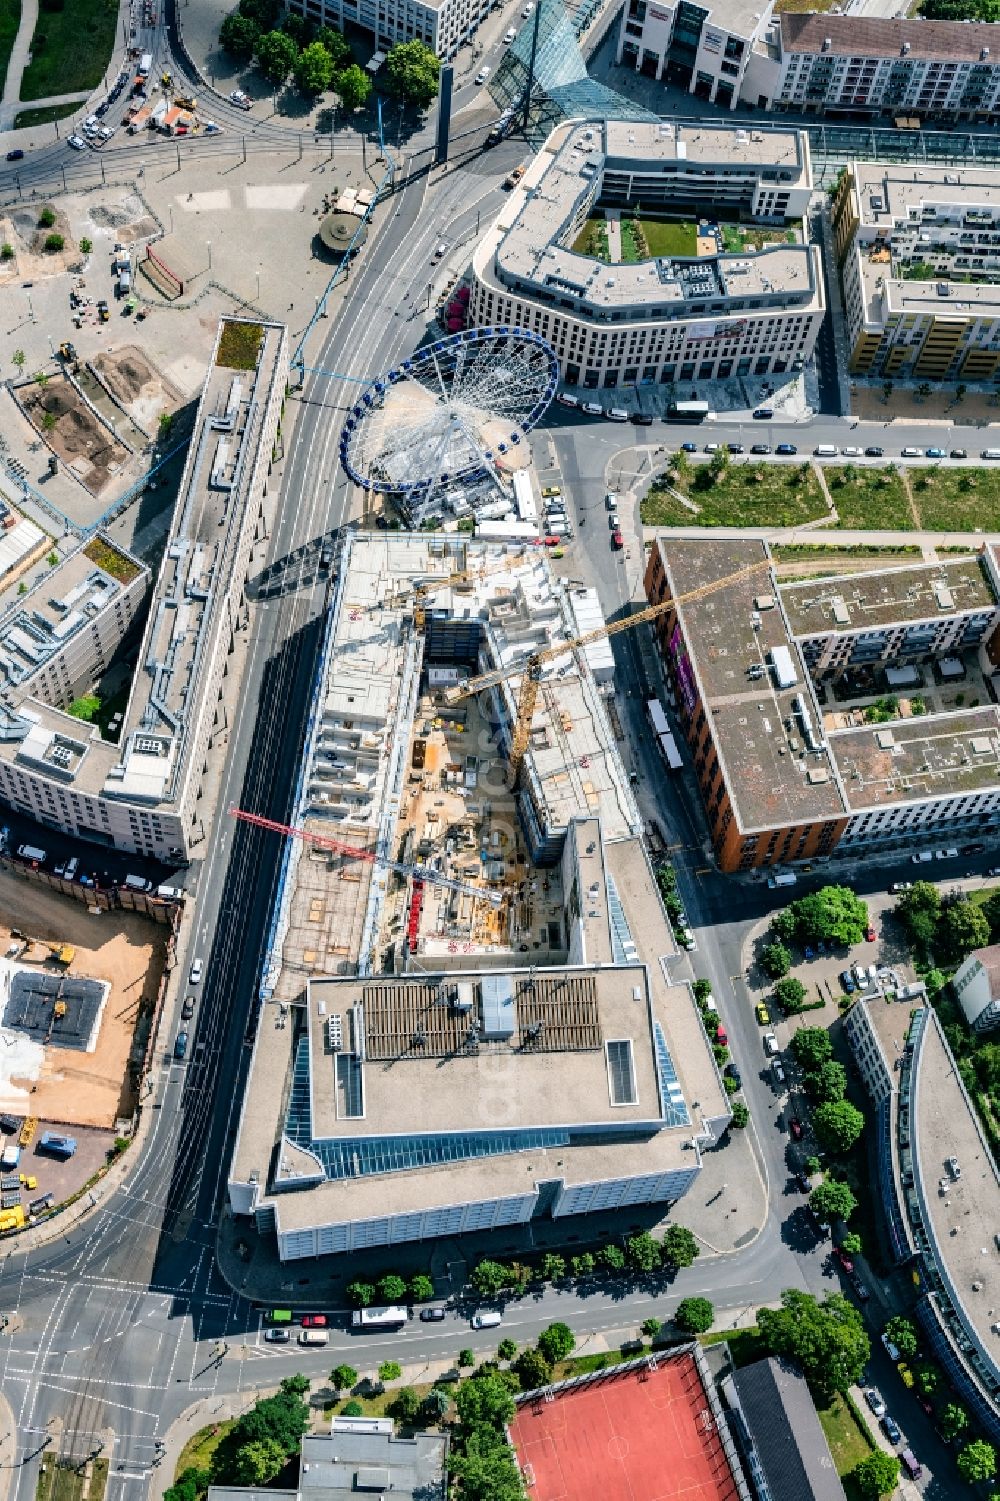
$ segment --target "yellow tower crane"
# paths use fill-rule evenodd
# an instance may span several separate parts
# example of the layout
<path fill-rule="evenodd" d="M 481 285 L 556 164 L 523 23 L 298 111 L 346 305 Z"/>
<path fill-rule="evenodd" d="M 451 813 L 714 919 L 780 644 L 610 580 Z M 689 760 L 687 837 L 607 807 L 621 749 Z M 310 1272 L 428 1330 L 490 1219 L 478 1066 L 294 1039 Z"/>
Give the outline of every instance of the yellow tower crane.
<path fill-rule="evenodd" d="M 495 669 L 466 680 L 445 692 L 445 700 L 449 705 L 494 687 L 510 679 L 520 677 L 516 714 L 508 758 L 511 789 L 516 788 L 528 743 L 543 668 L 546 662 L 651 620 L 680 604 L 694 601 L 770 567 L 769 560 L 764 559 L 746 568 L 638 611 L 625 618 L 602 626 L 570 640 L 559 642 L 532 653 L 520 662 Z"/>
<path fill-rule="evenodd" d="M 418 583 L 406 585 L 390 597 L 388 602 L 391 607 L 401 607 L 412 601 L 415 625 L 421 630 L 425 622 L 424 606 L 428 596 L 444 588 L 472 584 L 497 574 L 505 572 L 532 561 L 534 554 L 523 551 L 507 555 L 492 564 L 480 567 L 469 567 L 438 578 L 426 579 Z"/>

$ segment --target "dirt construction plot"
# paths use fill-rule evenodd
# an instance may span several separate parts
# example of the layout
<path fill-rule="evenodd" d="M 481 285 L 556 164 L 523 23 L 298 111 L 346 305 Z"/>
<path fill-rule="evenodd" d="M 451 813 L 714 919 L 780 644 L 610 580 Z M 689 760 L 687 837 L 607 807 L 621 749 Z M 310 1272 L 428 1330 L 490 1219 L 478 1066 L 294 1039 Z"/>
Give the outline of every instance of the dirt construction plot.
<path fill-rule="evenodd" d="M 2 221 L 3 240 L 12 245 L 18 277 L 38 280 L 59 275 L 81 262 L 81 255 L 71 232 L 69 220 L 64 210 L 53 205 L 33 204 L 11 209 Z M 51 251 L 44 248 L 47 237 L 52 234 L 60 235 L 64 242 L 62 250 Z M 39 218 L 43 208 L 51 208 L 55 219 L 51 225 L 42 225 Z"/>
<path fill-rule="evenodd" d="M 103 382 L 139 426 L 149 433 L 155 431 L 159 416 L 163 411 L 174 412 L 182 403 L 183 397 L 176 387 L 156 368 L 145 354 L 134 345 L 125 345 L 113 351 L 98 354 L 93 363 Z"/>
<path fill-rule="evenodd" d="M 42 388 L 36 384 L 19 387 L 15 393 L 26 416 L 38 432 L 44 434 L 49 445 L 91 494 L 99 497 L 129 458 L 129 451 L 116 440 L 72 384 L 64 376 L 52 376 Z M 54 418 L 54 425 L 46 420 L 47 416 Z"/>
<path fill-rule="evenodd" d="M 25 1034 L 11 1030 L 0 1035 L 0 1110 L 66 1124 L 107 1128 L 133 1112 L 128 1065 L 133 1046 L 141 1050 L 143 1026 L 136 1037 L 137 1021 L 148 1022 L 164 964 L 167 930 L 136 914 L 115 911 L 93 915 L 82 905 L 0 871 L 0 946 L 9 946 L 12 928 L 31 938 L 72 944 L 76 952 L 67 972 L 41 963 L 44 970 L 109 982 L 112 988 L 104 1008 L 94 1052 L 86 1053 L 64 1048 L 42 1048 Z"/>

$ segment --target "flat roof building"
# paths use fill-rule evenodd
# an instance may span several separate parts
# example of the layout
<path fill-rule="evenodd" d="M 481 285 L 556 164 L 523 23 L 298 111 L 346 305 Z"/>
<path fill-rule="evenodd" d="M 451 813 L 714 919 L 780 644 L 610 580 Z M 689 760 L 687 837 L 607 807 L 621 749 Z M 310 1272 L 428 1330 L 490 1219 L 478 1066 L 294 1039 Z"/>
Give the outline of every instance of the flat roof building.
<path fill-rule="evenodd" d="M 72 834 L 176 864 L 186 863 L 203 835 L 197 811 L 209 739 L 215 724 L 236 628 L 246 609 L 243 591 L 251 550 L 264 516 L 264 488 L 288 373 L 285 327 L 226 318 L 221 324 L 199 405 L 163 559 L 150 604 L 119 745 L 63 711 L 101 674 L 136 619 L 150 586 L 149 570 L 100 533 L 22 597 L 13 597 L 0 623 L 0 796 L 29 815 Z"/>
<path fill-rule="evenodd" d="M 301 1439 L 297 1489 L 286 1490 L 263 1487 L 209 1486 L 209 1501 L 355 1501 L 359 1494 L 392 1495 L 395 1501 L 445 1501 L 447 1490 L 445 1471 L 448 1442 L 445 1436 L 418 1432 L 406 1438 L 395 1434 L 392 1419 L 333 1417 L 330 1434 L 305 1434 Z"/>
<path fill-rule="evenodd" d="M 923 380 L 995 381 L 1000 367 L 1000 289 L 997 284 L 1000 259 L 996 229 L 1000 222 L 1000 172 L 975 168 L 956 170 L 923 164 L 917 169 L 900 165 L 851 162 L 842 176 L 831 208 L 834 236 L 841 272 L 852 371 L 865 376 Z M 914 30 L 954 27 L 955 32 L 990 31 L 1000 46 L 1000 25 L 976 26 L 922 22 Z M 1000 49 L 990 68 L 1000 89 Z"/>
<path fill-rule="evenodd" d="M 373 35 L 375 46 L 384 52 L 399 43 L 420 40 L 444 61 L 450 60 L 461 45 L 472 37 L 490 11 L 490 0 L 381 0 L 377 6 L 374 0 L 289 0 L 289 9 L 322 26 L 330 26 L 343 31 L 346 25 L 353 25 Z"/>
<path fill-rule="evenodd" d="M 864 713 L 839 711 L 838 685 L 865 689 L 873 700 L 880 675 L 901 663 L 914 668 L 918 687 L 926 676 L 966 672 L 965 662 L 988 673 L 1000 622 L 1000 581 L 995 550 L 987 545 L 976 558 L 885 569 L 877 565 L 849 576 L 783 585 L 772 573 L 765 542 L 661 537 L 654 540 L 646 575 L 646 593 L 653 604 L 729 577 L 732 582 L 660 615 L 654 627 L 691 747 L 721 868 L 730 871 L 829 854 L 834 848 L 890 843 L 1000 823 L 1000 714 L 995 703 L 972 709 L 943 708 L 873 724 Z"/>
<path fill-rule="evenodd" d="M 975 950 L 964 959 L 952 978 L 952 986 L 966 1020 L 977 1032 L 986 1032 L 1000 1026 L 1000 944 L 995 944 Z"/>
<path fill-rule="evenodd" d="M 810 355 L 826 309 L 818 248 L 785 227 L 804 216 L 813 189 L 808 144 L 803 134 L 612 119 L 573 121 L 555 128 L 474 251 L 471 317 L 478 324 L 517 325 L 533 329 L 554 347 L 566 384 L 594 388 L 780 373 L 799 368 Z M 715 242 L 693 245 L 690 256 L 646 254 L 634 263 L 607 263 L 579 246 L 582 233 L 595 210 L 641 208 L 646 215 L 701 215 L 709 199 L 715 215 L 773 227 L 773 242 L 737 253 L 722 253 Z"/>
<path fill-rule="evenodd" d="M 911 1265 L 919 1296 L 916 1310 L 931 1349 L 993 1442 L 1000 1440 L 1000 1363 L 997 1356 L 992 1300 L 1000 1273 L 1000 1250 L 995 1229 L 1000 1220 L 1000 1174 L 934 1009 L 922 1005 L 912 1010 L 908 997 L 888 1003 L 881 995 L 871 1002 L 857 1001 L 845 1015 L 845 1031 L 876 1107 L 879 1198 L 892 1254 L 897 1263 Z"/>

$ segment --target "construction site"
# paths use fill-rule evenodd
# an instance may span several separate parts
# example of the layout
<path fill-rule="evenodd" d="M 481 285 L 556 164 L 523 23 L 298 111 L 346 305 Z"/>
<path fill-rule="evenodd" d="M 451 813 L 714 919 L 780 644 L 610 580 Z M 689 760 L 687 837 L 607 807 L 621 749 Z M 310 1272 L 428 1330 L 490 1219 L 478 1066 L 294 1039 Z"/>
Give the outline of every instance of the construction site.
<path fill-rule="evenodd" d="M 643 825 L 618 748 L 607 637 L 649 618 L 648 609 L 606 626 L 583 589 L 555 578 L 542 548 L 418 533 L 360 533 L 347 538 L 322 653 L 293 822 L 283 826 L 236 807 L 233 816 L 272 830 L 284 846 L 252 1067 L 230 1179 L 231 1207 L 279 1231 L 280 1255 L 290 1258 L 448 1228 L 461 1208 L 479 1225 L 587 1210 L 609 1202 L 591 1172 L 625 1202 L 651 1202 L 685 1192 L 698 1170 L 697 1144 L 716 1141 L 729 1119 L 727 1097 L 687 987 L 668 985 L 661 965 L 676 952 L 641 837 Z M 571 1109 L 577 1145 L 605 1132 L 596 1084 L 611 1067 L 608 1034 L 622 1051 L 635 1033 L 636 1141 L 613 1162 L 596 1145 L 577 1155 L 557 1202 L 521 1180 L 534 1171 L 517 1156 L 529 1146 L 568 1142 L 561 1109 Z M 469 1200 L 474 1190 L 403 1172 L 482 1153 L 512 1157 L 491 1170 L 513 1188 L 486 1205 Z M 520 1059 L 517 1122 L 497 1136 L 482 1091 L 467 1082 L 512 1050 Z M 363 1229 L 375 1189 L 329 1181 L 398 1170 L 392 1197 L 412 1206 L 409 1227 Z M 432 1087 L 441 1093 L 434 1113 L 421 1086 L 412 1100 L 373 1060 L 423 1062 L 430 1087 L 434 1058 L 453 1061 Z M 561 1055 L 546 1066 L 550 1083 L 580 1075 L 578 1096 L 540 1118 L 541 1090 L 530 1084 L 529 1052 Z M 431 1146 L 399 1158 L 381 1133 L 415 1142 L 421 1123 Z M 496 1023 L 501 994 L 520 1021 Z M 362 1115 L 370 1137 L 342 1140 Z M 415 1006 L 409 992 L 417 975 L 430 977 Z M 574 995 L 593 995 L 583 1027 Z M 457 974 L 459 1000 L 439 979 Z M 552 983 L 551 1001 L 541 1005 L 539 986 Z M 264 1198 L 273 1185 L 281 1211 Z"/>

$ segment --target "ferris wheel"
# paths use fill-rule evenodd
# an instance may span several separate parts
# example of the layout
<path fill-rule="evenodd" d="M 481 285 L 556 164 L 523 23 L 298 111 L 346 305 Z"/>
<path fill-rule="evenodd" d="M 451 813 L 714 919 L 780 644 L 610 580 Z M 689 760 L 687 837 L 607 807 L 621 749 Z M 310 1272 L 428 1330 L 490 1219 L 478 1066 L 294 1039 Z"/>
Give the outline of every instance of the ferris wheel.
<path fill-rule="evenodd" d="M 523 329 L 489 326 L 460 332 L 422 348 L 384 376 L 372 382 L 353 407 L 340 434 L 340 457 L 345 471 L 363 489 L 413 498 L 448 484 L 521 467 L 528 459 L 522 440 L 543 415 L 555 394 L 559 366 L 552 348 L 537 335 Z"/>

